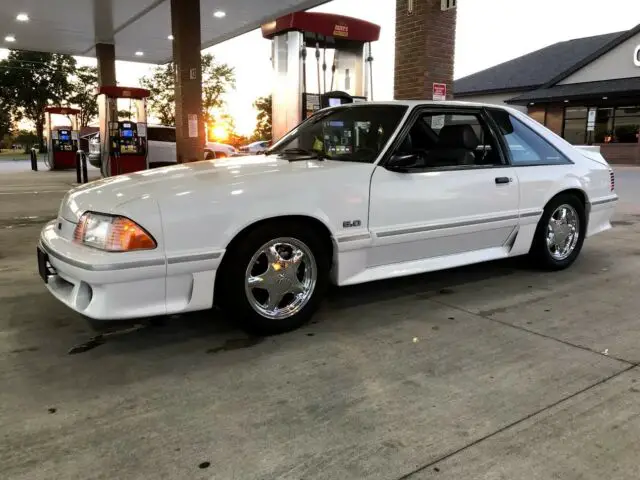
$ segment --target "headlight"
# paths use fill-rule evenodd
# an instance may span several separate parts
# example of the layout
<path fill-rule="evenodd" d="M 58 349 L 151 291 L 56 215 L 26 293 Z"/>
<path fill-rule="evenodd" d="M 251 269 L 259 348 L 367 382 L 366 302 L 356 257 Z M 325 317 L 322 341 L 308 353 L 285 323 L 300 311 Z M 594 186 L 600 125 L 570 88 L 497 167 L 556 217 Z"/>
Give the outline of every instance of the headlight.
<path fill-rule="evenodd" d="M 116 216 L 86 212 L 81 217 L 75 229 L 74 236 L 75 242 L 101 250 L 119 252 L 154 249 L 158 246 L 153 237 L 140 226 L 126 217 Z"/>

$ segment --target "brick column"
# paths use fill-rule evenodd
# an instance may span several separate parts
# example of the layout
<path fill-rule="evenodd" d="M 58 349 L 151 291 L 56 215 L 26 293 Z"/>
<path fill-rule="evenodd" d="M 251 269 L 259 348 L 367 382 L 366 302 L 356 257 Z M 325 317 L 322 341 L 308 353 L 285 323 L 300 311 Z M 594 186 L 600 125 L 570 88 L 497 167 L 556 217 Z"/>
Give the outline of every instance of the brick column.
<path fill-rule="evenodd" d="M 101 43 L 97 43 L 95 46 L 97 60 L 98 76 L 98 82 L 99 86 L 108 85 L 116 85 L 115 51 L 115 47 L 113 44 Z"/>
<path fill-rule="evenodd" d="M 453 90 L 453 73 L 456 19 L 456 9 L 441 11 L 441 0 L 396 0 L 395 76 L 394 95 L 395 99 L 432 99 L 433 83 L 447 83 L 447 99 L 452 98 Z M 410 3 L 413 3 L 413 12 L 408 12 Z"/>
<path fill-rule="evenodd" d="M 204 155 L 205 132 L 202 117 L 202 91 L 201 58 L 200 53 L 201 43 L 200 0 L 171 0 L 171 11 L 173 43 L 173 59 L 176 70 L 175 103 L 177 153 L 177 161 L 181 163 L 202 160 Z"/>

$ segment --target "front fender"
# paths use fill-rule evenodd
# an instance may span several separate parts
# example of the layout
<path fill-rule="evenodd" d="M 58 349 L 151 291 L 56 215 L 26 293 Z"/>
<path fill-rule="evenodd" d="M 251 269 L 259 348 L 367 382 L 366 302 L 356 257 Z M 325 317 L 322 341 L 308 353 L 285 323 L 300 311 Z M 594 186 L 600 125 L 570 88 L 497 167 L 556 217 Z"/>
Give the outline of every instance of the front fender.
<path fill-rule="evenodd" d="M 318 172 L 313 175 L 289 175 L 281 177 L 256 177 L 257 180 L 230 183 L 209 188 L 205 186 L 164 196 L 160 203 L 167 255 L 185 255 L 224 250 L 238 233 L 251 225 L 264 220 L 286 216 L 307 216 L 323 223 L 333 236 L 358 233 L 351 225 L 357 219 L 361 229 L 367 230 L 370 176 L 372 168 L 363 168 L 362 164 L 357 168 L 352 169 L 342 168 L 338 170 L 343 174 Z"/>

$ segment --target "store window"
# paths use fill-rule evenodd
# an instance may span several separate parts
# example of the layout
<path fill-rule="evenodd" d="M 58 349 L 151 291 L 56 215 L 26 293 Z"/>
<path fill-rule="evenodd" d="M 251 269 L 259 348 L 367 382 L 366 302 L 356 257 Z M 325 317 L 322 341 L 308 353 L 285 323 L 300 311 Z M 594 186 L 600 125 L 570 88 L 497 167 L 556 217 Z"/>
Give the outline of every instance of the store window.
<path fill-rule="evenodd" d="M 593 142 L 596 143 L 609 143 L 613 141 L 613 132 L 614 108 L 598 108 L 596 114 L 596 118 Z"/>
<path fill-rule="evenodd" d="M 639 141 L 640 123 L 640 107 L 617 107 L 615 110 L 614 137 L 615 141 L 619 143 L 636 143 Z"/>
<path fill-rule="evenodd" d="M 569 143 L 581 145 L 586 143 L 586 128 L 588 111 L 587 107 L 570 107 L 565 109 L 563 136 Z"/>

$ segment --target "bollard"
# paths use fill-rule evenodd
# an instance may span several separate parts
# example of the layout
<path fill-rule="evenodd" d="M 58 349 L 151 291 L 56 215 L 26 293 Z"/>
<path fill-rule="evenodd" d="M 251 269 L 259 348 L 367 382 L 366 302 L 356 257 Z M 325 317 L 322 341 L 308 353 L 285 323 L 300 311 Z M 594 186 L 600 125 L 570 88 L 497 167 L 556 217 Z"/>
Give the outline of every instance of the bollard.
<path fill-rule="evenodd" d="M 38 171 L 37 160 L 37 156 L 36 149 L 32 148 L 30 152 L 31 167 L 32 171 Z"/>
<path fill-rule="evenodd" d="M 76 152 L 76 179 L 78 184 L 82 183 L 81 174 L 81 154 L 80 156 L 81 151 Z"/>
<path fill-rule="evenodd" d="M 87 157 L 84 151 L 81 150 L 80 153 L 81 153 L 82 171 L 83 183 L 88 183 L 87 161 Z"/>

